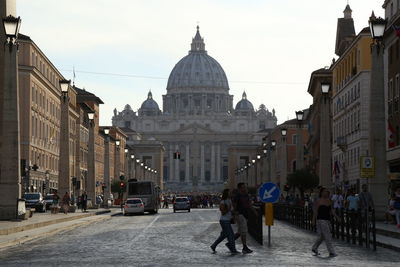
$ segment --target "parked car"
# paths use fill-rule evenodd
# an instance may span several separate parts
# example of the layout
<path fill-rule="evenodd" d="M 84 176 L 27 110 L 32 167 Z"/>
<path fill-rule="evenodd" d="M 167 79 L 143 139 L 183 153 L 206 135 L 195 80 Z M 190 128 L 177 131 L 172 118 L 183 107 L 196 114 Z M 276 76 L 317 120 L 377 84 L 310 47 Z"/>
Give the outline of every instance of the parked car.
<path fill-rule="evenodd" d="M 46 202 L 46 209 L 50 209 L 50 207 L 54 202 L 54 198 L 53 200 L 54 194 L 48 194 L 44 197 L 44 201 Z"/>
<path fill-rule="evenodd" d="M 37 211 L 46 212 L 46 203 L 43 199 L 42 195 L 40 192 L 36 192 L 34 193 L 25 193 L 23 197 L 26 201 L 25 202 L 26 207 L 29 208 L 34 208 L 36 212 Z"/>
<path fill-rule="evenodd" d="M 178 210 L 188 210 L 186 211 L 190 212 L 190 202 L 188 198 L 186 197 L 177 197 L 175 200 L 174 204 L 173 202 L 173 209 L 174 213 Z"/>
<path fill-rule="evenodd" d="M 123 213 L 125 216 L 129 214 L 139 213 L 140 214 L 144 214 L 144 205 L 143 201 L 139 198 L 128 198 L 126 201 L 124 206 L 123 207 Z"/>

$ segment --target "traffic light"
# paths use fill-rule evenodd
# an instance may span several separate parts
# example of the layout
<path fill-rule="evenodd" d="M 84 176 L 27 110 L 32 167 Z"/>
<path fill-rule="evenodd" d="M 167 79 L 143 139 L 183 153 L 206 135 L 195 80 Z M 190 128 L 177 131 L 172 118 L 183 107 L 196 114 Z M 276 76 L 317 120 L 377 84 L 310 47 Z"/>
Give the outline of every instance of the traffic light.
<path fill-rule="evenodd" d="M 119 179 L 121 180 L 121 181 L 125 179 L 125 176 L 124 175 L 120 175 Z"/>
<path fill-rule="evenodd" d="M 125 183 L 124 182 L 120 182 L 120 187 L 122 190 L 125 186 Z"/>
<path fill-rule="evenodd" d="M 43 183 L 43 190 L 44 192 L 47 188 L 47 183 Z"/>

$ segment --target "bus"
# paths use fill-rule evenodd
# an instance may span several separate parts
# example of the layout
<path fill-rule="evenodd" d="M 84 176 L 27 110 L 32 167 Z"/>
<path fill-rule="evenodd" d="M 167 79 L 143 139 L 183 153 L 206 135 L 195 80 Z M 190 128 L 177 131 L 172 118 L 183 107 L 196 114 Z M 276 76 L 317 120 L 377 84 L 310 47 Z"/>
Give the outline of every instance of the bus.
<path fill-rule="evenodd" d="M 141 198 L 145 206 L 143 211 L 147 212 L 154 213 L 152 214 L 158 213 L 160 197 L 160 187 L 153 182 L 149 181 L 141 181 L 129 180 L 127 184 L 127 198 Z"/>

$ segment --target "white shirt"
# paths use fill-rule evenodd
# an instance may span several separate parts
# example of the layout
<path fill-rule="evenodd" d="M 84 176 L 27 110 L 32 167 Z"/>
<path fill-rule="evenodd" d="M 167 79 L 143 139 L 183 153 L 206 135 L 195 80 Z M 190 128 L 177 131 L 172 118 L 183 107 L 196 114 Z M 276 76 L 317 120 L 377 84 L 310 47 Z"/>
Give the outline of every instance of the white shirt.
<path fill-rule="evenodd" d="M 344 200 L 342 195 L 340 195 L 334 194 L 331 199 L 333 202 L 333 208 L 336 209 L 341 209 L 343 206 L 343 200 Z"/>
<path fill-rule="evenodd" d="M 231 213 L 232 207 L 232 203 L 230 199 L 226 199 L 228 200 L 221 200 L 221 203 L 225 204 L 227 207 L 228 212 L 224 214 L 223 215 L 221 211 L 221 214 L 220 220 L 226 221 L 230 221 L 232 217 L 232 211 Z"/>

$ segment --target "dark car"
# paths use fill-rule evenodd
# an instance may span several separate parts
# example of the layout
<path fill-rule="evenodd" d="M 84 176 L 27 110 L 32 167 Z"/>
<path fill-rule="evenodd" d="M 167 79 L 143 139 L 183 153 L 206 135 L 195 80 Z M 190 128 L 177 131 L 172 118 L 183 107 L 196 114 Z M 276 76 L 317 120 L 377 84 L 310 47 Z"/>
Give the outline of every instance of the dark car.
<path fill-rule="evenodd" d="M 36 193 L 25 193 L 23 197 L 25 200 L 25 204 L 27 208 L 34 208 L 36 212 L 37 211 L 46 212 L 46 203 L 43 199 L 42 194 L 38 192 L 34 192 Z"/>
<path fill-rule="evenodd" d="M 176 212 L 178 210 L 188 210 L 186 211 L 190 212 L 190 202 L 188 198 L 186 197 L 177 197 L 175 200 L 174 204 L 173 202 L 173 211 Z"/>

